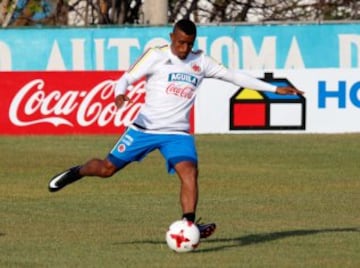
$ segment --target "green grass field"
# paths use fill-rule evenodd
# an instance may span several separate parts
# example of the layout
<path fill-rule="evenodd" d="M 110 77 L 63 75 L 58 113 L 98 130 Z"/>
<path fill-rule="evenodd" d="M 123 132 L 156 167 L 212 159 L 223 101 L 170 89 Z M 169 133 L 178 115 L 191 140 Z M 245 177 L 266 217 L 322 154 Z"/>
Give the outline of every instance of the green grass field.
<path fill-rule="evenodd" d="M 205 221 L 215 221 L 219 228 L 210 239 L 203 241 L 194 253 L 178 254 L 169 250 L 165 241 L 165 233 L 169 224 L 180 217 L 178 177 L 167 175 L 163 159 L 158 152 L 154 152 L 142 162 L 132 164 L 110 179 L 86 178 L 56 193 L 48 193 L 47 186 L 50 177 L 68 167 L 82 163 L 92 157 L 104 157 L 111 148 L 117 136 L 66 136 L 54 137 L 42 136 L 14 137 L 0 136 L 0 267 L 360 267 L 360 186 L 359 171 L 360 149 L 360 134 L 328 135 L 198 135 L 197 140 L 200 163 L 200 196 L 198 215 Z"/>

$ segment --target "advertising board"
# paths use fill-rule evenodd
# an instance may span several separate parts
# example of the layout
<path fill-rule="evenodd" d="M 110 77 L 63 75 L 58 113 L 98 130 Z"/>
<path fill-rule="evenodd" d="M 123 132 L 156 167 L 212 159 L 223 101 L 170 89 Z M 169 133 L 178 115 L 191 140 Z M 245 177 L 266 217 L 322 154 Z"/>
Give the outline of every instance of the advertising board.
<path fill-rule="evenodd" d="M 200 49 L 229 68 L 241 69 L 259 78 L 275 84 L 279 83 L 292 85 L 304 91 L 304 96 L 281 97 L 274 94 L 257 92 L 212 79 L 205 79 L 198 93 L 193 115 L 192 130 L 196 133 L 243 133 L 258 132 L 324 133 L 359 132 L 360 128 L 355 119 L 360 115 L 359 85 L 360 51 L 360 24 L 310 24 L 306 25 L 239 25 L 199 26 L 195 49 Z M 0 36 L 0 86 L 1 107 L 0 134 L 88 134 L 121 133 L 137 114 L 145 97 L 145 84 L 144 79 L 130 88 L 128 93 L 134 101 L 117 111 L 113 103 L 113 85 L 122 74 L 148 47 L 168 43 L 171 26 L 159 27 L 77 28 L 27 28 L 2 30 Z"/>
<path fill-rule="evenodd" d="M 53 72 L 11 72 L 1 73 L 6 79 L 0 79 L 0 88 L 8 90 L 1 90 L 1 101 L 0 112 L 1 116 L 0 133 L 5 134 L 108 134 L 121 133 L 136 116 L 144 100 L 145 92 L 143 80 L 128 89 L 127 94 L 131 100 L 125 104 L 121 109 L 117 109 L 114 103 L 114 86 L 122 72 L 86 72 L 82 71 L 74 72 Z"/>

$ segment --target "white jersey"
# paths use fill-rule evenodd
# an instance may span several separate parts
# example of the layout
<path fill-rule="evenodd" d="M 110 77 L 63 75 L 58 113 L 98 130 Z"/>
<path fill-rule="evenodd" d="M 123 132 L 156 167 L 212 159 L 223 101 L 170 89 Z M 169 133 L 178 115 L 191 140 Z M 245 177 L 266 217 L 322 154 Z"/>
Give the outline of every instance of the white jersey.
<path fill-rule="evenodd" d="M 199 86 L 204 78 L 216 78 L 231 82 L 237 85 L 262 90 L 275 91 L 276 87 L 246 75 L 241 72 L 228 69 L 200 51 L 191 52 L 185 60 L 181 60 L 171 52 L 171 47 L 167 46 L 152 48 L 146 51 L 120 79 L 117 84 L 115 90 L 115 95 L 124 94 L 128 85 L 133 83 L 146 76 L 146 91 L 145 102 L 134 122 L 135 126 L 140 127 L 148 131 L 165 133 L 172 132 L 189 132 L 189 115 L 195 99 Z"/>

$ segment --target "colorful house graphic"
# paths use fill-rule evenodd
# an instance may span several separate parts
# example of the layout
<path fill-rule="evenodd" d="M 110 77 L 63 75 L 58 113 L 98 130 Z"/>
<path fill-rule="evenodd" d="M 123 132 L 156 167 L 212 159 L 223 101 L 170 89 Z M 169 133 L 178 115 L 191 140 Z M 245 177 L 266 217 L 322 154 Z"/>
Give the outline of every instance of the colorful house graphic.
<path fill-rule="evenodd" d="M 306 100 L 303 96 L 297 95 L 280 95 L 275 93 L 258 91 L 247 88 L 241 88 L 230 98 L 230 130 L 305 130 L 306 104 Z M 278 86 L 294 86 L 285 78 L 273 78 L 273 73 L 265 73 L 265 76 L 262 80 Z"/>

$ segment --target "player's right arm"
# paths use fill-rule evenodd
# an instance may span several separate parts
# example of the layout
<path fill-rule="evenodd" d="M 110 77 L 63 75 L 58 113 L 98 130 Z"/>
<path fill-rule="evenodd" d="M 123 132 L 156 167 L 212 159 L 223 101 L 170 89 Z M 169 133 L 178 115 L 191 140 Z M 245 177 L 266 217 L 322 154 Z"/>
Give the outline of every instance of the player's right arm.
<path fill-rule="evenodd" d="M 123 94 L 120 94 L 116 96 L 115 99 L 115 104 L 117 108 L 119 108 L 123 106 L 126 101 L 130 101 L 129 97 L 127 95 Z"/>
<path fill-rule="evenodd" d="M 156 48 L 150 48 L 143 53 L 136 61 L 120 78 L 117 82 L 115 88 L 114 92 L 115 96 L 115 104 L 119 109 L 125 102 L 130 100 L 126 95 L 126 91 L 129 86 L 141 78 L 151 73 L 153 67 L 156 62 L 157 57 L 156 52 Z"/>

